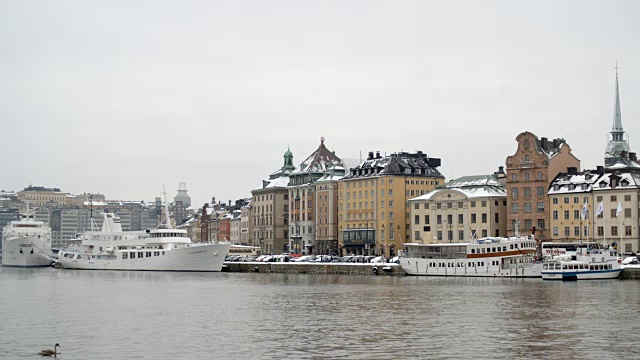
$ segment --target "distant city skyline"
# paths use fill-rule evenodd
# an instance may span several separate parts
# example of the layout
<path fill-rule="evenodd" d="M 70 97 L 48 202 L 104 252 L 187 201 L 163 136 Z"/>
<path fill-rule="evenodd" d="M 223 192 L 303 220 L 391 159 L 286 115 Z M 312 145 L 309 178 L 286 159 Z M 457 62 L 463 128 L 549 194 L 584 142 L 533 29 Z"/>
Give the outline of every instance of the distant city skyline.
<path fill-rule="evenodd" d="M 215 197 L 223 202 L 249 197 L 267 176 L 282 165 L 284 151 L 290 148 L 295 166 L 315 150 L 324 135 L 326 146 L 341 158 L 365 158 L 369 151 L 388 153 L 420 150 L 443 161 L 440 170 L 447 180 L 457 177 L 493 173 L 517 149 L 516 136 L 526 130 L 540 137 L 565 138 L 584 170 L 604 164 L 606 141 L 614 120 L 615 63 L 619 66 L 621 120 L 630 141 L 630 151 L 639 151 L 634 142 L 640 131 L 640 71 L 640 25 L 637 21 L 640 2 L 544 1 L 511 3 L 507 1 L 405 2 L 361 1 L 304 3 L 294 1 L 182 2 L 145 1 L 119 4 L 82 1 L 28 3 L 0 0 L 0 45 L 3 49 L 0 89 L 0 124 L 4 135 L 0 143 L 0 163 L 4 166 L 0 189 L 19 191 L 30 184 L 57 188 L 70 193 L 103 193 L 110 199 L 153 201 L 166 185 L 170 202 L 177 193 L 179 182 L 186 182 L 195 208 Z"/>

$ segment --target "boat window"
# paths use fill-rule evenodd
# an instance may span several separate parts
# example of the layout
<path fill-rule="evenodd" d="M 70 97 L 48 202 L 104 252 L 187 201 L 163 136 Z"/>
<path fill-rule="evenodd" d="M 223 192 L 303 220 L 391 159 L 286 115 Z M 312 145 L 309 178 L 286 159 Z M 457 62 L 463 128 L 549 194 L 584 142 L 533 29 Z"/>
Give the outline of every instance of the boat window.
<path fill-rule="evenodd" d="M 122 259 L 127 259 L 128 254 L 125 252 L 126 253 L 122 253 Z"/>
<path fill-rule="evenodd" d="M 511 245 L 510 243 L 510 249 L 512 250 L 514 248 L 512 243 Z"/>
<path fill-rule="evenodd" d="M 507 250 L 506 246 L 504 246 L 502 251 L 506 251 Z"/>
<path fill-rule="evenodd" d="M 548 270 L 548 264 L 544 264 L 543 266 L 543 270 Z"/>
<path fill-rule="evenodd" d="M 562 269 L 561 268 L 561 264 L 557 263 L 555 265 L 555 269 L 558 270 Z"/>
<path fill-rule="evenodd" d="M 474 254 L 475 253 L 475 249 L 471 249 L 471 253 Z"/>

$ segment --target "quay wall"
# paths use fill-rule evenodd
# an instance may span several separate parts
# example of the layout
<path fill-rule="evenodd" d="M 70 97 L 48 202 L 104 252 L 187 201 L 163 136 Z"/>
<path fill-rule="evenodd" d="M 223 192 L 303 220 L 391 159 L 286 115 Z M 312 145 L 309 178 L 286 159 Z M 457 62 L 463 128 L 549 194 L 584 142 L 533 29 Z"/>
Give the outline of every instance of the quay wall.
<path fill-rule="evenodd" d="M 640 280 L 640 268 L 624 268 L 620 274 L 619 279 L 624 280 Z"/>
<path fill-rule="evenodd" d="M 274 262 L 225 262 L 222 271 L 227 272 L 249 272 L 272 273 L 289 273 L 312 274 L 338 274 L 361 275 L 405 275 L 404 271 L 399 264 L 392 263 L 378 264 L 367 264 L 351 263 L 347 264 L 337 263 L 308 263 Z"/>

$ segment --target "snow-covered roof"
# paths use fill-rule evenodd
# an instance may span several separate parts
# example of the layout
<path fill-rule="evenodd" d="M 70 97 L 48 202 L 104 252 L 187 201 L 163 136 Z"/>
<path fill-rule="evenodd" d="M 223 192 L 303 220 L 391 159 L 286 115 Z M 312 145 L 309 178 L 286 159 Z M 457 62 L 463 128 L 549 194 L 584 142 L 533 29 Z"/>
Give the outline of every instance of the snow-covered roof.
<path fill-rule="evenodd" d="M 328 150 L 324 144 L 324 139 L 321 139 L 321 145 L 309 156 L 290 174 L 293 176 L 302 173 L 309 173 L 313 172 L 318 173 L 327 172 L 334 167 L 342 164 L 340 158 L 336 156 L 334 152 Z"/>
<path fill-rule="evenodd" d="M 596 170 L 586 170 L 579 173 L 572 174 L 564 173 L 559 173 L 551 183 L 548 191 L 548 195 L 580 193 L 590 192 L 593 188 L 593 184 L 596 183 L 601 176 Z"/>
<path fill-rule="evenodd" d="M 352 178 L 373 176 L 396 175 L 406 175 L 430 177 L 443 177 L 441 173 L 436 169 L 440 164 L 440 159 L 430 158 L 427 155 L 420 152 L 413 154 L 403 152 L 384 157 L 378 157 L 370 158 L 357 166 L 350 169 L 350 172 L 344 178 Z"/>
<path fill-rule="evenodd" d="M 478 175 L 474 176 L 467 176 L 452 180 L 424 195 L 408 200 L 411 201 L 428 201 L 438 194 L 444 191 L 455 191 L 460 193 L 470 199 L 474 198 L 497 197 L 506 197 L 506 190 L 499 182 L 495 175 Z"/>
<path fill-rule="evenodd" d="M 614 188 L 618 190 L 640 188 L 640 175 L 628 172 L 624 173 L 617 174 L 611 173 L 606 173 L 595 182 L 593 186 L 593 191 L 610 190 Z M 613 185 L 615 179 L 615 188 Z"/>

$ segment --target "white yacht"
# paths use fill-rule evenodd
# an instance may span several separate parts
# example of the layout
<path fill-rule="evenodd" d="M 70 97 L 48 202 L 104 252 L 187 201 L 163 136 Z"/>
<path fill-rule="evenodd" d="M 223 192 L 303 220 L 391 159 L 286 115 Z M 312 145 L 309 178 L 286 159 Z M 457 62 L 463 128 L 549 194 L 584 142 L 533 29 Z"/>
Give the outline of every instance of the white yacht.
<path fill-rule="evenodd" d="M 542 278 L 545 280 L 562 280 L 566 281 L 577 280 L 606 279 L 613 279 L 617 278 L 622 270 L 621 264 L 622 260 L 618 255 L 617 250 L 610 248 L 586 247 L 579 247 L 574 255 L 569 254 L 565 255 L 553 256 L 549 258 L 545 258 L 542 271 Z"/>
<path fill-rule="evenodd" d="M 105 213 L 101 231 L 88 231 L 72 245 L 59 251 L 58 256 L 59 263 L 63 268 L 72 269 L 99 270 L 175 271 L 221 271 L 224 260 L 229 251 L 230 243 L 192 243 L 185 230 L 172 228 L 169 218 L 164 227 L 145 231 L 122 231 L 120 219 L 112 213 Z"/>
<path fill-rule="evenodd" d="M 450 243 L 428 244 L 407 243 L 403 244 L 404 250 L 400 257 L 400 264 L 408 275 L 433 276 L 478 277 L 524 277 L 541 278 L 541 264 L 535 262 L 536 242 L 532 236 L 522 235 L 508 238 L 496 237 L 489 237 L 466 243 Z"/>
<path fill-rule="evenodd" d="M 27 215 L 22 216 L 21 219 L 13 221 L 3 229 L 2 240 L 2 266 L 9 267 L 46 267 L 50 265 L 54 255 L 51 249 L 51 228 L 41 221 L 36 221 L 27 209 Z"/>

